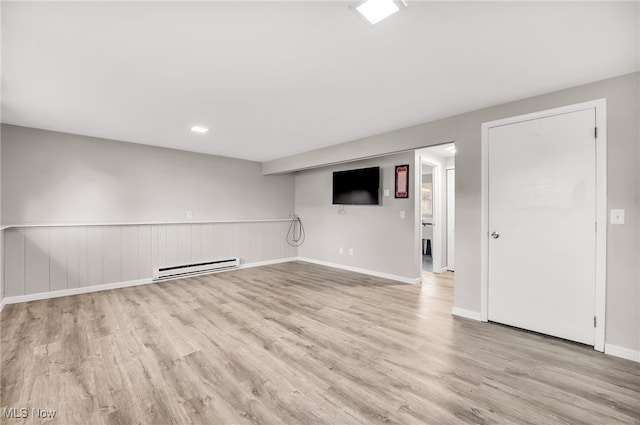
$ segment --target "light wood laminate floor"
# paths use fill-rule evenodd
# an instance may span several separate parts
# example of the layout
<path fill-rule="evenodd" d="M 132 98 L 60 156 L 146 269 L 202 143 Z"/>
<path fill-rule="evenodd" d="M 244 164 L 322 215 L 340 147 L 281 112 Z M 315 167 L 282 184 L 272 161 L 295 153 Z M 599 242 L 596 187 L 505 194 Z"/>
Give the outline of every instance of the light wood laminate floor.
<path fill-rule="evenodd" d="M 409 285 L 300 262 L 258 267 L 164 283 L 6 306 L 1 317 L 1 407 L 57 409 L 56 419 L 1 419 L 6 424 L 36 423 L 97 425 L 102 424 L 369 424 L 640 424 L 640 366 L 636 363 L 604 355 L 588 347 L 503 326 L 456 318 L 451 315 L 453 274 L 426 275 L 423 285 Z"/>

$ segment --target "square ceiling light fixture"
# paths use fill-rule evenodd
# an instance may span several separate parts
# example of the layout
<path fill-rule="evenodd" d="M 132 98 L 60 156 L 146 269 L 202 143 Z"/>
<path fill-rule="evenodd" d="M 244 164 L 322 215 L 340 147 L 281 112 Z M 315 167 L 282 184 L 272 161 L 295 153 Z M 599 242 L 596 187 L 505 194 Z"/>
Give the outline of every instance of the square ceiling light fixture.
<path fill-rule="evenodd" d="M 402 9 L 406 8 L 407 4 L 403 1 L 387 0 L 367 0 L 356 3 L 352 6 L 353 10 L 363 17 L 372 24 L 375 24 L 392 15 Z"/>

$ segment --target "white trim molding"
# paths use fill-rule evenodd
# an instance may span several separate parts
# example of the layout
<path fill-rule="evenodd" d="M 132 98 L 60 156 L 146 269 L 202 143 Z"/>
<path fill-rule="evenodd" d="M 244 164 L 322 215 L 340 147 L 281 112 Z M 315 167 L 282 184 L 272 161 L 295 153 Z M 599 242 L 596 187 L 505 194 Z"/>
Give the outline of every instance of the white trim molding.
<path fill-rule="evenodd" d="M 107 290 L 123 288 L 144 285 L 152 283 L 151 277 L 146 279 L 143 279 L 105 284 L 90 286 L 67 289 L 56 291 L 44 292 L 26 295 L 14 296 L 4 298 L 3 303 L 8 304 L 13 304 L 41 300 L 63 297 L 67 296 L 98 292 Z"/>
<path fill-rule="evenodd" d="M 239 269 L 251 268 L 264 266 L 277 264 L 296 261 L 298 260 L 298 257 L 287 257 L 289 258 L 284 258 L 272 260 L 262 261 L 243 264 L 240 264 Z"/>
<path fill-rule="evenodd" d="M 248 219 L 244 220 L 240 219 L 234 220 L 200 220 L 178 221 L 141 222 L 123 222 L 69 223 L 51 223 L 11 224 L 0 227 L 0 230 L 4 230 L 14 228 L 28 228 L 51 227 L 95 227 L 118 226 L 142 226 L 165 225 L 201 224 L 218 224 L 241 223 L 283 222 L 287 221 L 291 221 L 291 218 L 277 218 L 275 219 Z"/>
<path fill-rule="evenodd" d="M 594 349 L 601 352 L 605 351 L 606 288 L 607 214 L 607 136 L 606 113 L 606 98 L 595 100 L 498 120 L 482 123 L 481 128 L 481 242 L 480 250 L 481 254 L 481 321 L 488 321 L 488 258 L 489 230 L 488 226 L 489 214 L 489 196 L 488 187 L 489 181 L 488 158 L 489 128 L 495 127 L 562 114 L 586 110 L 594 108 L 597 131 L 596 146 L 596 210 L 597 230 L 596 237 L 595 306 L 594 313 L 597 318 L 598 325 L 595 329 L 594 342 Z"/>
<path fill-rule="evenodd" d="M 421 283 L 422 277 L 411 278 L 390 274 L 362 268 L 345 265 L 319 260 L 312 259 L 304 257 L 298 257 L 297 260 L 301 261 L 325 266 L 354 272 L 391 280 L 409 284 L 417 284 Z"/>
<path fill-rule="evenodd" d="M 472 320 L 477 321 L 481 321 L 481 313 L 473 311 L 462 309 L 457 307 L 453 307 L 451 311 L 452 315 Z"/>
<path fill-rule="evenodd" d="M 605 354 L 625 359 L 633 361 L 640 363 L 640 351 L 638 351 L 627 348 L 606 343 L 604 351 Z"/>

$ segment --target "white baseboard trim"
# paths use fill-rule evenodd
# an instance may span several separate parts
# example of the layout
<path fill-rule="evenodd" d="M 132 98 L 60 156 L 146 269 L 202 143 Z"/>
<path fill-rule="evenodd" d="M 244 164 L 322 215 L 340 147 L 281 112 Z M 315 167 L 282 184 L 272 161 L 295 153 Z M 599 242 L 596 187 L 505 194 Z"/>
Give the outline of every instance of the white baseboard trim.
<path fill-rule="evenodd" d="M 401 282 L 409 284 L 419 284 L 421 281 L 421 277 L 415 278 L 409 278 L 401 276 L 366 269 L 329 262 L 302 257 L 298 257 L 297 260 L 330 267 L 378 277 Z"/>
<path fill-rule="evenodd" d="M 287 258 L 283 258 L 279 259 L 262 261 L 242 264 L 239 267 L 239 269 L 258 267 L 277 264 L 295 261 L 299 260 L 298 259 L 298 257 L 289 257 Z"/>
<path fill-rule="evenodd" d="M 457 307 L 453 307 L 451 312 L 455 316 L 456 316 L 473 320 L 477 321 L 481 321 L 481 313 L 463 309 Z"/>
<path fill-rule="evenodd" d="M 153 283 L 151 278 L 146 279 L 143 279 L 105 284 L 54 291 L 18 296 L 6 297 L 2 302 L 6 304 L 13 304 L 48 299 L 81 294 L 96 292 L 114 289 L 137 286 Z"/>
<path fill-rule="evenodd" d="M 6 298 L 3 298 L 0 302 L 0 311 L 1 313 L 4 307 L 7 303 L 6 302 Z"/>
<path fill-rule="evenodd" d="M 445 267 L 446 268 L 441 268 L 441 269 L 437 271 L 433 271 L 434 274 L 439 274 L 447 272 L 449 269 Z"/>
<path fill-rule="evenodd" d="M 606 343 L 605 344 L 605 354 L 637 362 L 640 362 L 640 351 L 637 351 L 627 348 Z"/>

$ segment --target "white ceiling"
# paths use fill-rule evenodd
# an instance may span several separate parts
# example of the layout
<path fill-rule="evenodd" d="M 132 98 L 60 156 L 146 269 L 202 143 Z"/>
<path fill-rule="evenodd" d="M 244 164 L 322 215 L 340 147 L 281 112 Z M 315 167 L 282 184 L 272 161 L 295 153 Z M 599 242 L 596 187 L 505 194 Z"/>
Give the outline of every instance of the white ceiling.
<path fill-rule="evenodd" d="M 6 2 L 2 3 L 2 121 L 7 123 L 254 160 L 264 161 L 372 135 L 484 107 L 640 70 L 637 3 L 585 2 L 566 3 L 538 2 L 459 3 L 409 2 L 409 7 L 373 27 L 350 11 L 348 2 L 68 2 Z M 188 129 L 195 124 L 211 127 L 206 135 L 191 134 Z"/>

